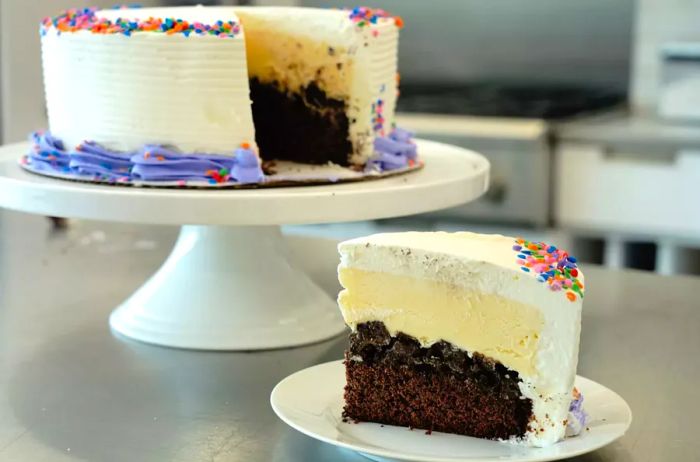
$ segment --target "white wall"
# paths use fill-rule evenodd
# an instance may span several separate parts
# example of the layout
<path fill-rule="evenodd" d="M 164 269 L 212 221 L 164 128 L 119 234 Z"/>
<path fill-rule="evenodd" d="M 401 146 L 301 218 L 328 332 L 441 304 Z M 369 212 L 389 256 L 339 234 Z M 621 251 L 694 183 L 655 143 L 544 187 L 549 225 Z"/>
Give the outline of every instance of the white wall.
<path fill-rule="evenodd" d="M 634 36 L 634 46 L 632 80 L 632 101 L 635 108 L 638 112 L 646 113 L 655 111 L 661 78 L 661 65 L 658 51 L 666 41 L 687 40 L 700 41 L 700 0 L 637 0 L 637 9 Z"/>

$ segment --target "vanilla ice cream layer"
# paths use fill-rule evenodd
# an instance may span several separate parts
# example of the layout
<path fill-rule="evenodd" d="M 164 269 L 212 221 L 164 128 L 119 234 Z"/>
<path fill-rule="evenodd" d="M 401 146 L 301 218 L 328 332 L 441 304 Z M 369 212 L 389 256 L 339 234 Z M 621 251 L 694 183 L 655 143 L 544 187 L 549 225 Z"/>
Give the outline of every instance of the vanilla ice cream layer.
<path fill-rule="evenodd" d="M 443 340 L 470 352 L 478 352 L 500 362 L 507 367 L 531 375 L 535 375 L 535 354 L 543 322 L 541 312 L 534 307 L 510 300 L 499 295 L 480 293 L 445 283 L 399 275 L 341 267 L 339 271 L 340 283 L 348 289 L 340 294 L 339 301 L 346 324 L 353 326 L 370 321 L 382 321 L 392 336 L 401 332 L 417 339 L 425 346 Z"/>

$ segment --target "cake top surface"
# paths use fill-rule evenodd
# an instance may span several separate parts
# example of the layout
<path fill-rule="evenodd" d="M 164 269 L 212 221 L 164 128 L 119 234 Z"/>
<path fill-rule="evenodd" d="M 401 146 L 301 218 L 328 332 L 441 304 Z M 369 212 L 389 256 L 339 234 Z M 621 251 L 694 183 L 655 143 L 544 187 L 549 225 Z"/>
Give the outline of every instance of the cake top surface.
<path fill-rule="evenodd" d="M 54 17 L 48 17 L 41 21 L 40 31 L 42 35 L 53 30 L 60 33 L 90 32 L 94 34 L 110 35 L 115 34 L 130 36 L 134 33 L 152 33 L 208 36 L 216 36 L 224 38 L 234 38 L 242 32 L 236 16 L 231 8 L 179 7 L 171 8 L 122 8 L 107 10 L 99 10 L 95 8 L 88 8 L 70 9 Z"/>
<path fill-rule="evenodd" d="M 358 7 L 348 10 L 289 7 L 206 7 L 200 5 L 187 7 L 133 8 L 119 8 L 99 10 L 95 8 L 78 8 L 68 10 L 56 16 L 43 19 L 40 28 L 42 35 L 51 30 L 64 33 L 87 31 L 96 34 L 118 34 L 129 36 L 134 33 L 153 33 L 207 36 L 216 36 L 224 38 L 233 38 L 241 34 L 242 30 L 236 12 L 255 12 L 272 17 L 279 17 L 292 19 L 301 14 L 307 19 L 342 21 L 357 29 L 370 28 L 376 25 L 391 23 L 400 28 L 404 26 L 401 18 L 392 16 L 384 10 L 365 7 Z"/>
<path fill-rule="evenodd" d="M 560 291 L 572 302 L 584 297 L 583 275 L 578 267 L 576 259 L 563 250 L 543 242 L 529 241 L 522 238 L 466 232 L 449 233 L 445 232 L 403 232 L 377 234 L 347 241 L 340 244 L 339 249 L 342 254 L 354 248 L 370 248 L 374 246 L 394 249 L 402 255 L 409 256 L 413 250 L 443 255 L 465 261 L 491 264 L 521 274 L 527 274 L 544 284 L 552 291 Z"/>

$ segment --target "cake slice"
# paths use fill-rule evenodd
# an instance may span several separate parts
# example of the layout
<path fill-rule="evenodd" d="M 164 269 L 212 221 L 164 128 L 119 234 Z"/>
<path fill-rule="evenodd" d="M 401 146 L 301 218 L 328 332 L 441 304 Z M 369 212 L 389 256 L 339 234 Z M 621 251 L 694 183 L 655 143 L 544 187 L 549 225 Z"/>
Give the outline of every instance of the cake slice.
<path fill-rule="evenodd" d="M 343 316 L 352 331 L 345 360 L 347 381 L 344 414 L 345 418 L 495 439 L 512 440 L 535 446 L 549 446 L 565 437 L 574 384 L 578 355 L 582 301 L 584 293 L 583 277 L 573 257 L 551 245 L 502 236 L 467 233 L 407 233 L 381 234 L 340 243 L 339 281 L 344 288 L 338 299 Z"/>

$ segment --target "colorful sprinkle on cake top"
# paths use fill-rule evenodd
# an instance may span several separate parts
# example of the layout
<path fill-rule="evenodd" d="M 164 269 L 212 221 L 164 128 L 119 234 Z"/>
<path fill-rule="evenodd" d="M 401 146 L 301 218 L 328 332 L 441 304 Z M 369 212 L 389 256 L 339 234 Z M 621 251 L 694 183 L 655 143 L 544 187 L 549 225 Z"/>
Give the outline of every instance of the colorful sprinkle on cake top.
<path fill-rule="evenodd" d="M 349 18 L 359 27 L 364 27 L 370 24 L 376 24 L 379 19 L 393 19 L 395 24 L 399 28 L 403 28 L 404 23 L 401 17 L 393 16 L 384 10 L 366 7 L 356 7 L 350 10 Z"/>
<path fill-rule="evenodd" d="M 577 297 L 584 298 L 584 286 L 578 277 L 579 273 L 576 259 L 565 251 L 543 242 L 532 242 L 518 237 L 512 249 L 517 252 L 517 264 L 521 266 L 522 271 L 537 274 L 537 280 L 547 284 L 552 291 L 563 291 L 571 302 L 576 301 Z"/>
<path fill-rule="evenodd" d="M 43 36 L 50 30 L 55 30 L 59 33 L 64 33 L 84 31 L 89 31 L 96 34 L 121 34 L 128 36 L 135 32 L 147 32 L 162 33 L 170 35 L 178 33 L 187 36 L 194 34 L 202 36 L 207 35 L 216 36 L 224 38 L 235 38 L 240 32 L 240 27 L 235 21 L 218 21 L 214 24 L 203 24 L 199 22 L 190 22 L 175 18 L 149 18 L 142 20 L 131 20 L 120 18 L 113 21 L 96 16 L 97 8 L 85 8 L 81 9 L 70 9 L 57 16 L 45 18 L 41 23 L 40 31 Z"/>
<path fill-rule="evenodd" d="M 40 27 L 40 31 L 42 35 L 53 29 L 60 33 L 87 31 L 98 34 L 121 34 L 128 36 L 135 32 L 152 32 L 170 34 L 180 33 L 185 36 L 192 34 L 201 35 L 209 35 L 230 38 L 236 37 L 240 32 L 240 25 L 233 21 L 218 21 L 214 24 L 193 23 L 177 18 L 150 18 L 139 20 L 132 20 L 121 18 L 114 20 L 97 17 L 97 8 L 77 8 L 68 10 L 54 17 L 48 17 L 42 20 Z M 392 19 L 398 28 L 402 28 L 404 23 L 401 17 L 391 15 L 384 10 L 365 7 L 357 7 L 350 10 L 349 18 L 360 28 L 376 23 L 381 19 Z"/>

